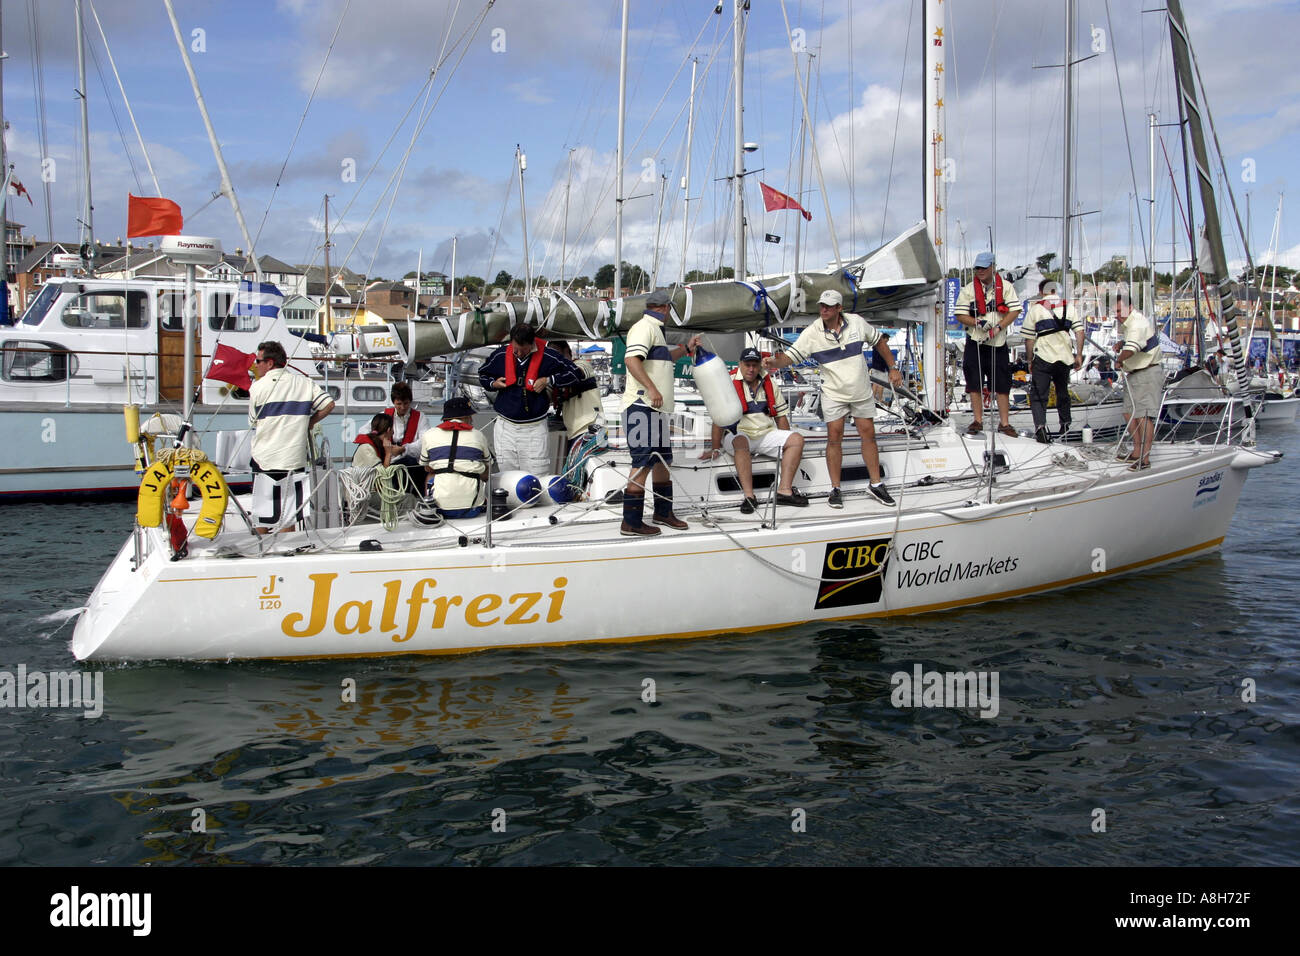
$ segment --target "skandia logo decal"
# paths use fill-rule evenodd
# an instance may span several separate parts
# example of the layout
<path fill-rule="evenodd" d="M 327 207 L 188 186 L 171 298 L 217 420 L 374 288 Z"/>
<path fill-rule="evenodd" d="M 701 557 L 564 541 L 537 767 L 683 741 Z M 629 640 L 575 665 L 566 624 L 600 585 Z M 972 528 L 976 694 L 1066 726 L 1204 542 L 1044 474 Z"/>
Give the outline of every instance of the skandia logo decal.
<path fill-rule="evenodd" d="M 1213 474 L 1202 477 L 1199 482 L 1195 496 L 1198 497 L 1204 494 L 1217 492 L 1220 488 L 1223 472 L 1220 471 Z"/>
<path fill-rule="evenodd" d="M 891 537 L 832 543 L 827 545 L 821 576 L 822 580 L 814 605 L 816 609 L 845 607 L 879 602 L 882 594 L 884 576 L 890 552 Z"/>

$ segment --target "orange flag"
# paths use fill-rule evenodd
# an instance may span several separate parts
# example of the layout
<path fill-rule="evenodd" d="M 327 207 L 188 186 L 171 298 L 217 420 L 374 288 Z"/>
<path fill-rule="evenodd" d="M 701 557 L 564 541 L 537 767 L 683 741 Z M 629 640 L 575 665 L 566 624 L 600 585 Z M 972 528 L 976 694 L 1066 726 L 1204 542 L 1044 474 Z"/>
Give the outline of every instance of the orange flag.
<path fill-rule="evenodd" d="M 183 220 L 181 210 L 178 204 L 171 200 L 163 198 L 139 197 L 128 194 L 128 213 L 127 238 L 147 236 L 179 234 L 183 228 Z"/>

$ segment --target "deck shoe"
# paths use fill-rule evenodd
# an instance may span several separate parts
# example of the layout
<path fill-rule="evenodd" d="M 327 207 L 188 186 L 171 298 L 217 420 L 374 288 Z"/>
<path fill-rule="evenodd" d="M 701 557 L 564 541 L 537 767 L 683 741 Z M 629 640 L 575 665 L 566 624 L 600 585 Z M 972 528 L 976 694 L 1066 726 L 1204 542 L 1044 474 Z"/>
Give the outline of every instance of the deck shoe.
<path fill-rule="evenodd" d="M 829 495 L 827 502 L 829 507 L 837 509 L 843 508 L 843 500 L 840 488 L 833 488 Z"/>
<path fill-rule="evenodd" d="M 983 429 L 982 423 L 978 421 L 972 421 L 966 429 L 967 433 L 972 435 L 981 433 Z"/>
<path fill-rule="evenodd" d="M 620 527 L 620 534 L 626 536 L 653 536 L 661 534 L 661 528 L 643 524 L 631 525 L 624 521 Z"/>
<path fill-rule="evenodd" d="M 1128 470 L 1131 471 L 1136 472 L 1150 469 L 1151 466 L 1149 461 L 1135 461 L 1129 466 Z"/>
<path fill-rule="evenodd" d="M 878 484 L 869 484 L 869 490 L 874 497 L 882 503 L 888 505 L 894 505 L 895 501 L 889 493 L 883 482 Z"/>
<path fill-rule="evenodd" d="M 1035 436 L 1037 441 L 1042 444 L 1050 444 L 1052 439 L 1051 438 L 1046 427 L 1039 427 L 1036 431 Z"/>
<path fill-rule="evenodd" d="M 747 515 L 752 514 L 757 510 L 758 504 L 756 497 L 745 497 L 740 507 L 740 512 Z"/>
<path fill-rule="evenodd" d="M 796 490 L 792 490 L 792 492 L 788 494 L 778 492 L 776 498 L 777 504 L 798 507 L 806 507 L 808 504 L 808 498 Z"/>
<path fill-rule="evenodd" d="M 1017 430 L 1008 424 L 1006 424 L 999 426 L 998 431 L 1002 434 L 1008 437 L 1019 437 Z"/>

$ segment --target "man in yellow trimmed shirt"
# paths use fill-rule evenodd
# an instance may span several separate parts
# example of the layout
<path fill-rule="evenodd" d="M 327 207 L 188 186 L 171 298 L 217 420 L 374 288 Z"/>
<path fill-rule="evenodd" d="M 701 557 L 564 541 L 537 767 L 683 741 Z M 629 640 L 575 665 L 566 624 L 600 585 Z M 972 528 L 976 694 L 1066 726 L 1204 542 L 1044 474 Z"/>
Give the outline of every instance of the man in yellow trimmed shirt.
<path fill-rule="evenodd" d="M 1163 398 L 1164 373 L 1159 332 L 1144 314 L 1133 308 L 1125 296 L 1116 296 L 1116 317 L 1122 324 L 1122 341 L 1115 344 L 1117 355 L 1116 363 L 1125 373 L 1125 415 L 1132 444 L 1132 451 L 1128 458 L 1132 472 L 1150 468 L 1149 456 L 1154 437 L 1155 423 Z"/>
<path fill-rule="evenodd" d="M 673 513 L 673 489 L 669 467 L 672 457 L 669 417 L 674 407 L 673 373 L 674 363 L 685 354 L 693 354 L 701 338 L 696 334 L 683 346 L 668 347 L 662 329 L 670 310 L 671 292 L 661 288 L 647 295 L 644 316 L 627 332 L 625 357 L 627 376 L 623 405 L 623 428 L 632 461 L 633 474 L 624 492 L 621 534 L 629 536 L 652 536 L 660 533 L 661 528 L 643 523 L 646 477 L 652 475 L 654 499 L 654 525 L 683 530 L 689 525 Z"/>
<path fill-rule="evenodd" d="M 1046 445 L 1051 441 L 1046 425 L 1049 390 L 1055 385 L 1059 427 L 1058 437 L 1063 440 L 1071 428 L 1072 410 L 1069 388 L 1069 371 L 1081 369 L 1085 326 L 1071 310 L 1069 303 L 1057 295 L 1057 284 L 1052 280 L 1044 279 L 1039 285 L 1040 299 L 1031 306 L 1022 328 L 1027 360 L 1031 371 L 1030 401 L 1037 441 Z"/>

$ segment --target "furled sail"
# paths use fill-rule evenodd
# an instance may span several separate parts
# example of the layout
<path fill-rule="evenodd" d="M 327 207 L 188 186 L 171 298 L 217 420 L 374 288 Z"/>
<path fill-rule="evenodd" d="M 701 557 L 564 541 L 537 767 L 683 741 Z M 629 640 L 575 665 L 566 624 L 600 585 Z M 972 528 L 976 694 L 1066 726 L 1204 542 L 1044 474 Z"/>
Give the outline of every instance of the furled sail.
<path fill-rule="evenodd" d="M 838 270 L 693 284 L 675 289 L 669 327 L 694 332 L 740 332 L 800 321 L 816 312 L 818 296 L 831 289 L 842 292 L 845 311 L 867 315 L 898 308 L 933 293 L 943 274 L 924 223 L 918 223 L 888 244 Z M 613 338 L 631 327 L 643 314 L 646 294 L 609 300 L 579 298 L 556 291 L 545 295 L 491 301 L 473 312 L 393 323 L 389 327 L 405 361 L 412 362 L 502 342 L 516 323 L 525 322 L 558 337 L 593 340 Z"/>

